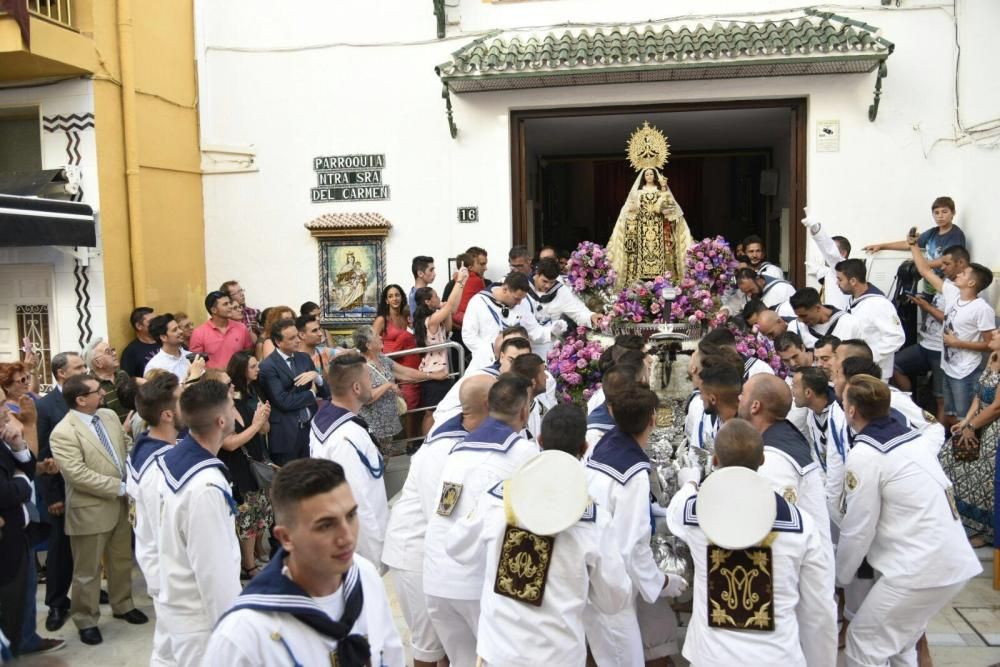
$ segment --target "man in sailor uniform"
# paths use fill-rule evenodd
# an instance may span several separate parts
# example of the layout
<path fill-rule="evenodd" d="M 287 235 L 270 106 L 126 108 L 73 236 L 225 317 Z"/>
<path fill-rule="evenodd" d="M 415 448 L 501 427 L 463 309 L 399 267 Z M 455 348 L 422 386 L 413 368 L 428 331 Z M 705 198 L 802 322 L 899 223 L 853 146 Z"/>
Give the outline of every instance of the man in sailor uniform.
<path fill-rule="evenodd" d="M 618 665 L 634 667 L 648 661 L 660 664 L 664 658 L 677 652 L 675 637 L 676 619 L 663 597 L 676 597 L 688 587 L 680 576 L 667 576 L 657 568 L 650 545 L 653 523 L 650 501 L 649 459 L 644 450 L 655 424 L 656 394 L 647 388 L 637 386 L 621 392 L 612 399 L 610 409 L 617 425 L 598 442 L 586 464 L 589 490 L 599 509 L 610 514 L 608 537 L 618 548 L 632 583 L 635 601 L 616 614 L 604 614 L 593 608 L 588 608 L 584 617 L 584 626 L 593 657 L 598 665 Z M 643 623 L 638 614 L 649 619 L 656 619 L 659 623 Z M 658 603 L 668 606 L 665 610 Z"/>
<path fill-rule="evenodd" d="M 773 278 L 769 276 L 759 275 L 751 269 L 739 269 L 736 275 L 737 287 L 745 296 L 748 301 L 755 298 L 759 298 L 767 308 L 774 310 L 788 301 L 795 291 L 795 287 L 782 278 Z"/>
<path fill-rule="evenodd" d="M 384 463 L 365 421 L 356 413 L 372 399 L 371 378 L 363 356 L 355 353 L 343 353 L 333 358 L 329 364 L 328 377 L 332 400 L 320 409 L 313 419 L 310 428 L 310 457 L 335 461 L 343 467 L 348 483 L 358 503 L 358 519 L 360 530 L 357 547 L 357 552 L 379 567 L 389 514 L 384 480 Z"/>
<path fill-rule="evenodd" d="M 216 381 L 203 380 L 187 388 L 180 396 L 181 417 L 190 433 L 178 444 L 156 459 L 163 478 L 160 487 L 162 502 L 158 555 L 159 565 L 159 617 L 168 636 L 176 663 L 183 667 L 200 664 L 212 628 L 240 592 L 240 568 L 241 556 L 234 524 L 236 509 L 225 465 L 216 457 L 225 437 L 234 432 L 234 407 L 230 388 Z"/>
<path fill-rule="evenodd" d="M 823 468 L 827 506 L 831 519 L 839 523 L 839 507 L 843 484 L 843 473 L 847 447 L 846 424 L 843 413 L 825 371 L 816 367 L 797 368 L 793 376 L 792 392 L 795 405 L 808 411 L 807 425 L 811 433 L 813 445 L 813 457 Z"/>
<path fill-rule="evenodd" d="M 533 351 L 537 352 L 545 345 L 550 344 L 553 335 L 558 336 L 566 331 L 567 325 L 561 321 L 545 326 L 540 325 L 525 298 L 530 288 L 529 276 L 514 270 L 499 284 L 481 291 L 470 300 L 463 322 L 462 331 L 463 341 L 472 354 L 469 369 L 483 368 L 494 362 L 494 344 L 501 330 L 518 323 L 526 329 Z"/>
<path fill-rule="evenodd" d="M 837 264 L 838 286 L 843 293 L 851 297 L 851 302 L 848 312 L 856 317 L 862 332 L 860 336 L 868 345 L 874 354 L 874 361 L 883 371 L 883 379 L 888 380 L 893 374 L 894 354 L 905 344 L 905 333 L 895 307 L 878 288 L 867 282 L 865 265 L 861 259 L 848 259 Z M 845 340 L 845 336 L 839 336 L 841 340 Z"/>
<path fill-rule="evenodd" d="M 543 258 L 537 262 L 527 295 L 526 300 L 539 324 L 543 327 L 559 321 L 564 317 L 570 319 L 577 327 L 596 328 L 603 317 L 589 310 L 583 302 L 576 296 L 571 288 L 559 281 L 559 264 L 555 258 Z M 552 345 L 551 341 L 542 344 L 536 352 L 545 360 Z"/>
<path fill-rule="evenodd" d="M 487 666 L 537 665 L 575 667 L 586 663 L 586 644 L 583 628 L 583 612 L 588 605 L 604 613 L 614 614 L 633 602 L 631 584 L 616 545 L 603 537 L 608 518 L 589 496 L 584 468 L 578 460 L 585 447 L 585 418 L 580 408 L 562 403 L 545 416 L 539 439 L 544 451 L 521 466 L 512 477 L 491 487 L 468 516 L 460 520 L 447 535 L 447 552 L 460 563 L 486 563 L 481 583 L 482 606 L 479 618 L 477 652 Z"/>
<path fill-rule="evenodd" d="M 182 424 L 178 403 L 181 387 L 176 376 L 170 372 L 152 378 L 139 387 L 136 404 L 140 416 L 149 425 L 149 430 L 138 436 L 127 459 L 128 476 L 126 482 L 126 491 L 134 504 L 134 515 L 135 557 L 147 585 L 147 592 L 153 601 L 157 613 L 150 664 L 155 666 L 174 664 L 170 642 L 161 619 L 161 602 L 159 598 L 160 579 L 158 551 L 161 511 L 160 487 L 163 477 L 157 462 L 158 458 L 175 446 Z"/>
<path fill-rule="evenodd" d="M 556 398 L 547 393 L 547 381 L 549 376 L 543 359 L 534 353 L 520 356 L 511 364 L 511 372 L 531 381 L 531 402 L 527 424 L 522 434 L 527 440 L 534 440 L 540 432 L 542 421 L 547 411 L 556 405 Z"/>
<path fill-rule="evenodd" d="M 845 480 L 846 512 L 842 521 L 836 557 L 837 577 L 841 585 L 851 582 L 864 558 L 880 575 L 848 627 L 846 654 L 848 665 L 917 665 L 915 646 L 929 622 L 982 568 L 965 535 L 954 500 L 952 485 L 929 446 L 920 441 L 928 436 L 908 428 L 890 417 L 890 389 L 876 377 L 859 375 L 850 379 L 845 389 L 844 408 L 848 423 L 858 434 L 847 458 Z"/>
<path fill-rule="evenodd" d="M 836 336 L 842 340 L 857 338 L 863 336 L 863 329 L 857 317 L 846 311 L 827 304 L 823 304 L 817 291 L 811 287 L 805 287 L 795 292 L 789 302 L 799 322 L 806 327 L 814 340 L 826 336 Z M 827 293 L 843 294 L 834 284 Z"/>
<path fill-rule="evenodd" d="M 464 375 L 456 381 L 439 403 L 433 414 L 433 424 L 435 428 L 461 414 L 462 406 L 460 399 L 461 387 L 467 378 L 483 375 L 495 378 L 501 374 L 509 371 L 513 360 L 522 355 L 531 353 L 531 345 L 526 336 L 519 331 L 515 331 L 503 337 L 499 347 L 499 355 L 497 361 L 485 367 L 476 369 L 468 369 Z"/>
<path fill-rule="evenodd" d="M 476 375 L 467 378 L 461 388 L 462 412 L 429 432 L 423 443 L 411 459 L 407 477 L 400 495 L 391 509 L 381 561 L 392 571 L 396 594 L 411 634 L 414 667 L 432 667 L 446 655 L 428 615 L 423 586 L 423 558 L 427 525 L 437 506 L 437 495 L 441 471 L 452 448 L 465 439 L 469 432 L 476 430 L 488 416 L 488 392 L 497 379 L 490 375 Z"/>
<path fill-rule="evenodd" d="M 702 360 L 718 355 L 720 348 L 728 348 L 738 354 L 735 336 L 728 328 L 720 327 L 712 330 L 699 341 L 698 348 Z M 743 382 L 748 381 L 751 377 L 761 374 L 774 375 L 774 371 L 767 362 L 755 356 L 746 357 L 739 355 L 743 365 Z"/>
<path fill-rule="evenodd" d="M 733 665 L 779 665 L 790 667 L 835 667 L 837 659 L 836 613 L 832 551 L 816 520 L 774 491 L 769 481 L 754 472 L 764 461 L 763 442 L 755 428 L 742 419 L 733 419 L 720 429 L 715 445 L 714 464 L 716 469 L 698 489 L 699 469 L 683 468 L 678 475 L 681 486 L 666 510 L 669 530 L 688 544 L 694 561 L 693 610 L 682 653 L 691 664 L 701 667 L 729 667 Z M 726 590 L 736 590 L 736 596 L 725 596 Z"/>
<path fill-rule="evenodd" d="M 446 534 L 456 522 L 470 512 L 485 491 L 501 480 L 506 479 L 524 462 L 538 453 L 537 445 L 519 435 L 526 424 L 530 407 L 530 382 L 514 374 L 503 374 L 488 393 L 489 417 L 462 441 L 453 447 L 443 467 L 437 487 L 437 502 L 426 531 L 423 573 L 423 583 L 430 619 L 453 665 L 474 665 L 476 658 L 476 636 L 479 617 L 483 570 L 483 563 L 460 564 L 446 554 Z"/>
<path fill-rule="evenodd" d="M 824 479 L 820 464 L 814 461 L 809 443 L 800 431 L 786 418 L 792 404 L 791 391 L 785 382 L 776 376 L 759 375 L 752 378 L 744 385 L 739 404 L 739 417 L 751 423 L 762 434 L 765 460 L 758 470 L 759 475 L 770 481 L 777 492 L 811 516 L 828 546 L 832 545 Z"/>
<path fill-rule="evenodd" d="M 588 458 L 596 445 L 607 433 L 615 427 L 615 423 L 608 407 L 608 397 L 613 396 L 637 384 L 645 384 L 644 378 L 644 367 L 626 363 L 617 363 L 602 375 L 602 386 L 606 398 L 592 411 L 586 416 L 586 434 L 587 450 L 583 458 Z"/>
<path fill-rule="evenodd" d="M 238 667 L 310 667 L 329 664 L 344 667 L 404 667 L 405 657 L 379 573 L 374 564 L 354 552 L 359 527 L 357 506 L 341 465 L 332 461 L 300 459 L 286 465 L 275 475 L 271 491 L 275 519 L 274 534 L 282 546 L 262 572 L 254 578 L 223 616 L 212 634 L 203 665 Z"/>

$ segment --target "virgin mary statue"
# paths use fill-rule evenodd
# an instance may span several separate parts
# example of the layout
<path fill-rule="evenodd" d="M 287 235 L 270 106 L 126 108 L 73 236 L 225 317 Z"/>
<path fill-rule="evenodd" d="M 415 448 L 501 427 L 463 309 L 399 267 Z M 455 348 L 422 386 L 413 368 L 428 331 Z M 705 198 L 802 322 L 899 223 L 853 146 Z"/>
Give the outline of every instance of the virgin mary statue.
<path fill-rule="evenodd" d="M 657 130 L 645 123 L 629 140 L 629 160 L 639 173 L 628 195 L 617 220 L 608 245 L 609 258 L 617 273 L 616 289 L 622 289 L 642 280 L 650 280 L 670 272 L 675 283 L 683 276 L 687 249 L 694 243 L 681 209 L 675 200 L 667 184 L 667 180 L 659 171 L 669 154 L 666 138 Z"/>

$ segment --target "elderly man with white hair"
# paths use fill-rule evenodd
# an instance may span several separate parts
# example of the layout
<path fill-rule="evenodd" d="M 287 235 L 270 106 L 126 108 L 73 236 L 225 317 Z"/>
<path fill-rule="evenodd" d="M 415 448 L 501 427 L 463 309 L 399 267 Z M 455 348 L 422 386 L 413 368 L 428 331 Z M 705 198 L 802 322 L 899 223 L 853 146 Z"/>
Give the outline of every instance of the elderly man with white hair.
<path fill-rule="evenodd" d="M 102 338 L 98 337 L 90 342 L 84 350 L 84 361 L 90 373 L 99 383 L 105 394 L 100 406 L 114 411 L 120 420 L 124 421 L 129 411 L 119 400 L 117 390 L 121 383 L 128 380 L 128 374 L 119 368 L 119 361 L 115 348 Z"/>

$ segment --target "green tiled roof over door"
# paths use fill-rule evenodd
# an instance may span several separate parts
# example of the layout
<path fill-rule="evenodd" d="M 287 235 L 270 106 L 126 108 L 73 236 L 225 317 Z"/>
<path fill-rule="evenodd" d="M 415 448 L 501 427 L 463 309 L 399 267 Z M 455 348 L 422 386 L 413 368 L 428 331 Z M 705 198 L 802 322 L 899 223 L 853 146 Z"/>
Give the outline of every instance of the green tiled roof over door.
<path fill-rule="evenodd" d="M 871 72 L 892 53 L 892 44 L 879 36 L 876 27 L 831 14 L 812 12 L 810 16 L 773 21 L 719 23 L 689 27 L 673 24 L 577 29 L 538 34 L 515 31 L 485 35 L 455 52 L 450 60 L 435 69 L 449 91 L 457 93 L 562 86 L 659 81 L 761 77 Z"/>

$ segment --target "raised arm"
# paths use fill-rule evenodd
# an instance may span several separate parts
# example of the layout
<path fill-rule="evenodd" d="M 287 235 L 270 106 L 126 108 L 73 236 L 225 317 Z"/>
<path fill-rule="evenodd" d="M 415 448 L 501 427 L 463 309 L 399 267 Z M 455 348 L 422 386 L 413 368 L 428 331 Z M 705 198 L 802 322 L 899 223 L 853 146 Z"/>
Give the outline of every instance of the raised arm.
<path fill-rule="evenodd" d="M 935 273 L 931 265 L 924 256 L 922 251 L 917 244 L 916 237 L 909 236 L 907 242 L 912 257 L 916 267 L 920 273 L 935 290 L 940 291 L 944 282 L 942 278 Z"/>

